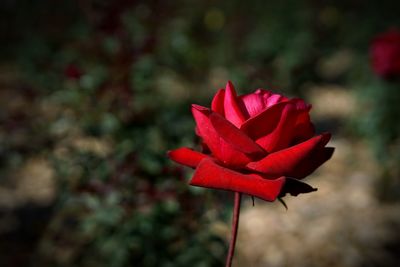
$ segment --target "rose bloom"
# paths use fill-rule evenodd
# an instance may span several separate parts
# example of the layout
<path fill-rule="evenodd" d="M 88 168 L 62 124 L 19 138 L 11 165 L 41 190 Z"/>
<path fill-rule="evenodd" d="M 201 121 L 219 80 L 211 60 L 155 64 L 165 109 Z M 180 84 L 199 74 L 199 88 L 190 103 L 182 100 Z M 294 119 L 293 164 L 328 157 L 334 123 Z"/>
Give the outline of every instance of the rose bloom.
<path fill-rule="evenodd" d="M 64 74 L 68 79 L 75 80 L 79 80 L 83 74 L 82 70 L 76 65 L 71 63 L 72 64 L 67 65 L 65 69 L 64 70 Z"/>
<path fill-rule="evenodd" d="M 394 29 L 379 35 L 373 39 L 370 49 L 372 67 L 375 73 L 380 76 L 384 78 L 392 78 L 400 75 L 400 32 Z"/>
<path fill-rule="evenodd" d="M 192 112 L 197 125 L 196 132 L 203 142 L 203 152 L 198 152 L 186 147 L 180 148 L 169 152 L 169 157 L 176 162 L 196 169 L 189 184 L 203 187 L 226 190 L 243 193 L 257 197 L 267 201 L 274 201 L 277 197 L 281 197 L 288 193 L 295 195 L 317 190 L 300 180 L 312 172 L 331 157 L 334 149 L 330 147 L 325 147 L 331 137 L 329 133 L 316 135 L 308 113 L 312 106 L 297 98 L 291 99 L 267 90 L 260 89 L 250 94 L 237 96 L 232 83 L 228 82 L 225 89 L 220 89 L 212 100 L 211 109 L 197 105 L 192 105 Z"/>

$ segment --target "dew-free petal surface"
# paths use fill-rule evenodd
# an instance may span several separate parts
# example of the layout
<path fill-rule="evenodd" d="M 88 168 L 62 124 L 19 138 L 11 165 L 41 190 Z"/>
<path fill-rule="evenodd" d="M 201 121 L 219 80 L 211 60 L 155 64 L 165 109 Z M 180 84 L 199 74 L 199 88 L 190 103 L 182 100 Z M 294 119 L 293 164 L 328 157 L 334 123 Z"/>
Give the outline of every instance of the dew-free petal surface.
<path fill-rule="evenodd" d="M 225 164 L 234 167 L 239 166 L 243 166 L 252 160 L 250 157 L 241 151 L 237 149 L 229 143 L 225 141 L 215 129 L 211 122 L 209 117 L 213 112 L 207 108 L 197 105 L 192 105 L 192 112 L 197 125 L 197 132 L 202 138 L 205 143 L 212 153 L 213 156 Z"/>
<path fill-rule="evenodd" d="M 218 113 L 223 116 L 224 116 L 225 112 L 224 111 L 224 105 L 225 91 L 224 89 L 220 89 L 216 94 L 213 99 L 212 102 L 211 106 L 211 110 Z"/>
<path fill-rule="evenodd" d="M 208 156 L 199 152 L 198 152 L 186 147 L 182 147 L 168 152 L 168 156 L 174 161 L 180 164 L 188 166 L 194 168 L 199 164 L 201 160 L 207 157 Z"/>
<path fill-rule="evenodd" d="M 237 149 L 247 154 L 254 155 L 262 155 L 266 152 L 256 143 L 242 131 L 241 131 L 231 123 L 224 118 L 218 114 L 213 112 L 209 116 L 211 123 L 218 134 L 227 142 Z"/>
<path fill-rule="evenodd" d="M 304 142 L 294 146 L 272 153 L 267 156 L 259 161 L 255 162 L 250 162 L 247 166 L 248 168 L 256 171 L 261 172 L 269 176 L 283 175 L 288 176 L 297 177 L 298 174 L 293 171 L 297 168 L 302 171 L 302 173 L 309 169 L 307 166 L 301 167 L 297 166 L 307 158 L 317 149 L 322 149 L 324 145 L 328 142 L 330 138 L 330 134 L 325 133 L 314 137 Z M 307 165 L 314 166 L 311 162 L 307 162 Z"/>
<path fill-rule="evenodd" d="M 255 141 L 266 151 L 271 153 L 284 148 L 288 147 L 292 139 L 294 132 L 293 132 L 296 119 L 296 115 L 297 111 L 292 103 L 287 103 L 283 108 L 280 118 L 278 123 L 272 132 L 265 136 L 263 136 Z M 268 123 L 268 121 L 265 122 Z"/>
<path fill-rule="evenodd" d="M 239 106 L 237 97 L 233 84 L 229 81 L 226 85 L 224 102 L 224 106 L 225 118 L 237 127 L 241 127 L 240 126 L 245 120 L 244 115 L 243 115 L 240 107 Z"/>
<path fill-rule="evenodd" d="M 190 182 L 191 185 L 216 189 L 228 190 L 230 191 L 239 192 L 255 196 L 267 201 L 274 201 L 280 193 L 285 181 L 285 177 L 281 177 L 274 179 L 266 179 L 257 174 L 243 174 L 233 170 L 220 166 L 212 160 L 206 158 L 201 161 L 196 170 Z"/>

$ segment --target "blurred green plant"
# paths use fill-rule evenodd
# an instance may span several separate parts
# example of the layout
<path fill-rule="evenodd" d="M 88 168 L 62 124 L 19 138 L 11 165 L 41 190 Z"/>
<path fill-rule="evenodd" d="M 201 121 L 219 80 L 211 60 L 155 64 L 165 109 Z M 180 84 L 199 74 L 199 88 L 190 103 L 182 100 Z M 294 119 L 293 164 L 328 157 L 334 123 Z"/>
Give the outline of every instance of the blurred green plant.
<path fill-rule="evenodd" d="M 398 201 L 400 194 L 400 168 L 399 164 L 400 158 L 400 124 L 398 123 L 400 114 L 400 84 L 395 81 L 392 82 L 383 80 L 371 74 L 364 82 L 357 86 L 361 107 L 358 122 L 359 129 L 363 136 L 365 136 L 369 142 L 380 166 L 381 178 L 377 184 L 378 194 L 381 199 L 387 201 Z"/>

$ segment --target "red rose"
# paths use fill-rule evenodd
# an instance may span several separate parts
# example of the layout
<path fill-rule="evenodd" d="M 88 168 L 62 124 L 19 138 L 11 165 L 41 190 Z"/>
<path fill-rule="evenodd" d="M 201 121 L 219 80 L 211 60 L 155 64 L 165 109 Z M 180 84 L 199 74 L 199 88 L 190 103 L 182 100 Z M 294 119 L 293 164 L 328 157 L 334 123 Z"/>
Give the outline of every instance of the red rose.
<path fill-rule="evenodd" d="M 374 38 L 371 44 L 370 52 L 371 56 L 372 66 L 375 73 L 382 77 L 387 78 L 391 78 L 396 76 L 400 76 L 400 32 L 394 29 L 382 34 L 381 34 Z"/>
<path fill-rule="evenodd" d="M 83 73 L 80 68 L 76 65 L 71 63 L 72 64 L 67 65 L 67 66 L 64 70 L 64 74 L 68 79 L 75 80 L 79 80 L 83 74 Z"/>
<path fill-rule="evenodd" d="M 169 152 L 169 157 L 176 162 L 196 169 L 189 184 L 197 186 L 234 191 L 252 195 L 268 201 L 273 201 L 279 196 L 283 196 L 287 193 L 294 195 L 317 190 L 300 181 L 332 156 L 334 148 L 325 147 L 331 137 L 329 133 L 314 136 L 314 127 L 310 121 L 309 112 L 311 105 L 307 104 L 301 99 L 291 99 L 262 89 L 250 94 L 237 96 L 232 84 L 228 82 L 225 89 L 220 89 L 215 96 L 211 105 L 211 109 L 197 105 L 192 105 L 192 112 L 197 125 L 196 132 L 202 138 L 204 149 L 203 153 L 184 147 Z"/>

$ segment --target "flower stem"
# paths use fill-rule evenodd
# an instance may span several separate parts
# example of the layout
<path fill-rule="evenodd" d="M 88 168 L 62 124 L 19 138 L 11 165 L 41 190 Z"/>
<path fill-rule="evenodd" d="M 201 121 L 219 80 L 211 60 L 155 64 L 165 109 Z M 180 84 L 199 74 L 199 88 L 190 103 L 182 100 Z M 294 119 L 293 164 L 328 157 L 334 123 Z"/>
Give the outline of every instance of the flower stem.
<path fill-rule="evenodd" d="M 236 241 L 238 228 L 239 223 L 240 207 L 241 197 L 241 193 L 235 191 L 234 206 L 232 221 L 232 231 L 230 244 L 225 266 L 227 267 L 231 267 L 234 254 Z"/>

